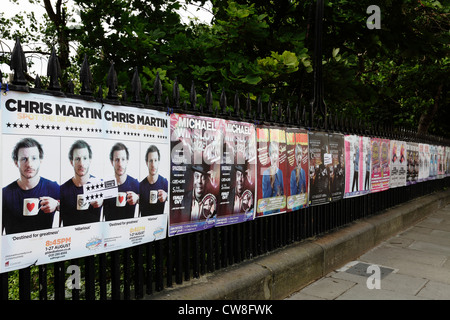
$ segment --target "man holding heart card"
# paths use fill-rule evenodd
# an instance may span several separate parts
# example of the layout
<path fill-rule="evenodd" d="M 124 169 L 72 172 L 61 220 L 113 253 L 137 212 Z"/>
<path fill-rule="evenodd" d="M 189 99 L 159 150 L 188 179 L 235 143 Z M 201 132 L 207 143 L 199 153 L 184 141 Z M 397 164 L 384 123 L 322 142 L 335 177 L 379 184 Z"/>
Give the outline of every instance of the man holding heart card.
<path fill-rule="evenodd" d="M 24 138 L 17 143 L 13 149 L 12 156 L 14 163 L 19 170 L 20 175 L 18 179 L 7 186 L 3 188 L 2 221 L 2 234 L 10 234 L 52 228 L 53 220 L 55 211 L 59 210 L 60 188 L 57 182 L 49 180 L 40 176 L 39 171 L 44 156 L 44 152 L 41 144 L 37 141 L 31 138 Z"/>

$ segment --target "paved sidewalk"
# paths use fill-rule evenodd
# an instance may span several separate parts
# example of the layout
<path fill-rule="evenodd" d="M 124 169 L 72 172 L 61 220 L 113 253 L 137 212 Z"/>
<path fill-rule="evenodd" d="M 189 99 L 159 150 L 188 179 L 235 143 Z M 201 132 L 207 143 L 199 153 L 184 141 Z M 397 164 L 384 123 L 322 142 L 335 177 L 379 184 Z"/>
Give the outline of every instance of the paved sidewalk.
<path fill-rule="evenodd" d="M 333 271 L 299 291 L 289 296 L 286 300 L 450 300 L 450 204 L 448 204 L 412 227 L 390 238 L 343 267 Z M 376 288 L 376 278 L 379 274 L 379 289 Z"/>

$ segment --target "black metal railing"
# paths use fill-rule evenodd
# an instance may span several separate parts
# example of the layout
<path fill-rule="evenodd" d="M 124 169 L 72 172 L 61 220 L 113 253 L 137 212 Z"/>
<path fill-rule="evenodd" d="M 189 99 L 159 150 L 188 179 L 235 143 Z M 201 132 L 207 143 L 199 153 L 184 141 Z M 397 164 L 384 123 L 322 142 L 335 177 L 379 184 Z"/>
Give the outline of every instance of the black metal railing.
<path fill-rule="evenodd" d="M 116 251 L 46 265 L 32 266 L 17 271 L 0 274 L 0 300 L 15 299 L 26 300 L 33 299 L 76 300 L 137 299 L 215 271 L 259 256 L 294 243 L 335 230 L 359 219 L 374 215 L 386 209 L 443 189 L 449 185 L 450 178 L 446 177 L 351 198 L 346 198 L 322 205 L 309 207 L 285 214 L 271 215 L 240 224 L 217 227 L 199 232 L 180 235 Z M 276 103 L 269 101 L 265 107 L 258 97 L 255 107 L 252 102 L 248 94 L 243 108 L 240 104 L 239 94 L 234 95 L 233 106 L 228 104 L 225 90 L 220 95 L 219 108 L 213 109 L 212 87 L 208 85 L 204 105 L 198 104 L 195 84 L 191 86 L 189 102 L 181 102 L 177 81 L 174 82 L 172 97 L 163 99 L 163 92 L 159 75 L 155 79 L 152 103 L 148 94 L 141 100 L 141 85 L 136 68 L 131 82 L 132 90 L 131 98 L 127 99 L 127 93 L 123 92 L 120 101 L 117 91 L 117 77 L 112 64 L 107 79 L 108 93 L 104 99 L 101 85 L 96 96 L 92 91 L 92 79 L 86 57 L 81 70 L 81 94 L 74 94 L 73 85 L 68 86 L 67 92 L 63 92 L 59 83 L 60 74 L 57 57 L 52 50 L 48 76 L 50 80 L 47 90 L 43 88 L 38 76 L 33 87 L 29 87 L 24 77 L 23 62 L 25 58 L 18 40 L 13 53 L 14 58 L 11 68 L 15 71 L 13 82 L 1 84 L 1 91 L 12 90 L 50 94 L 138 107 L 217 117 L 233 118 L 254 123 L 269 123 L 281 126 L 301 127 L 311 131 L 326 131 L 443 145 L 450 145 L 449 141 L 432 135 L 418 135 L 412 131 L 399 128 L 365 124 L 357 119 L 348 119 L 341 115 L 332 115 L 323 108 L 316 114 L 317 102 L 311 105 L 311 110 L 297 105 L 291 108 L 289 104 Z M 67 269 L 71 265 L 80 266 L 83 283 L 79 289 L 68 289 L 66 282 L 69 275 Z M 322 100 L 320 93 L 316 99 Z"/>

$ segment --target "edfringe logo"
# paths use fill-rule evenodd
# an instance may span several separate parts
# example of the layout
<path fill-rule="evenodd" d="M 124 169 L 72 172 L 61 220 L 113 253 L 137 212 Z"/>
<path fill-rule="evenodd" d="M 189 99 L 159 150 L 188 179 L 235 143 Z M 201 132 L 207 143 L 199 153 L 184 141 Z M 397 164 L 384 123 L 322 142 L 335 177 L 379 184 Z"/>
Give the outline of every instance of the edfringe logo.
<path fill-rule="evenodd" d="M 258 207 L 259 211 L 262 211 L 266 209 L 268 205 L 267 201 L 264 199 L 263 198 L 261 202 L 260 200 Z"/>
<path fill-rule="evenodd" d="M 163 227 L 160 227 L 156 229 L 153 233 L 153 234 L 155 237 L 158 236 L 158 235 L 163 233 L 164 229 Z"/>
<path fill-rule="evenodd" d="M 90 250 L 95 250 L 101 246 L 102 240 L 98 238 L 91 238 L 86 244 L 86 248 Z"/>

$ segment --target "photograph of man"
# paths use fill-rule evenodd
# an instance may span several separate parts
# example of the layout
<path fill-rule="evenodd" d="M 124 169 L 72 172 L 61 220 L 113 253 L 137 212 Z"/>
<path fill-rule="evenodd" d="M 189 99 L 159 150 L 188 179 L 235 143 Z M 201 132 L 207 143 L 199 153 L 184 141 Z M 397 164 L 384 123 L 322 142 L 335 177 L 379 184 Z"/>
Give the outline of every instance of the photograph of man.
<path fill-rule="evenodd" d="M 326 201 L 329 197 L 330 190 L 329 181 L 329 172 L 328 165 L 325 164 L 325 155 L 328 154 L 328 145 L 321 142 L 322 144 L 320 148 L 320 161 L 312 151 L 310 157 L 311 161 L 310 170 L 310 188 L 311 198 L 317 200 L 316 205 L 320 201 Z M 313 204 L 311 200 L 312 205 Z"/>
<path fill-rule="evenodd" d="M 159 174 L 159 166 L 161 158 L 159 149 L 155 145 L 151 145 L 146 151 L 145 160 L 148 171 L 148 176 L 141 181 L 139 187 L 139 195 L 140 193 L 139 201 L 140 213 L 141 217 L 154 215 L 163 214 L 168 195 L 168 180 Z"/>
<path fill-rule="evenodd" d="M 96 222 L 100 222 L 103 200 L 89 202 L 88 204 L 83 197 L 83 185 L 90 183 L 89 180 L 95 177 L 89 173 L 89 171 L 92 159 L 92 150 L 90 145 L 84 140 L 77 140 L 71 145 L 68 156 L 71 166 L 73 167 L 74 173 L 73 177 L 61 185 L 60 191 L 61 193 L 61 201 L 60 205 L 61 223 L 62 226 L 69 226 Z"/>
<path fill-rule="evenodd" d="M 283 173 L 279 166 L 279 146 L 278 142 L 271 141 L 269 145 L 269 150 L 270 167 L 266 169 L 263 173 L 262 182 L 262 197 L 265 198 L 280 196 L 284 195 Z"/>
<path fill-rule="evenodd" d="M 117 142 L 111 149 L 109 158 L 113 167 L 115 176 L 118 186 L 118 196 L 115 198 L 105 199 L 103 206 L 103 213 L 105 221 L 135 218 L 136 205 L 139 199 L 139 181 L 127 174 L 127 168 L 129 161 L 129 150 L 123 143 Z"/>
<path fill-rule="evenodd" d="M 210 176 L 210 172 L 211 166 L 204 163 L 202 164 L 194 164 L 191 168 L 193 172 L 193 188 L 184 195 L 183 202 L 184 209 L 183 212 L 183 216 L 179 220 L 186 221 L 198 221 L 214 217 L 217 212 L 217 204 L 215 196 L 209 192 L 211 187 Z"/>
<path fill-rule="evenodd" d="M 19 172 L 19 178 L 15 181 L 3 188 L 2 221 L 2 234 L 10 234 L 52 228 L 53 220 L 55 211 L 59 210 L 60 190 L 58 183 L 40 176 L 39 173 L 40 167 L 44 157 L 44 152 L 41 144 L 37 141 L 31 138 L 24 138 L 17 143 L 12 152 L 12 159 Z"/>
<path fill-rule="evenodd" d="M 247 166 L 243 164 L 236 164 L 235 167 L 235 187 L 231 193 L 231 194 L 234 199 L 233 204 L 234 202 L 233 209 L 232 213 L 246 213 L 253 208 L 253 194 L 249 190 L 245 188 L 245 182 L 248 171 Z"/>
<path fill-rule="evenodd" d="M 295 155 L 296 167 L 292 171 L 290 177 L 290 195 L 294 195 L 306 192 L 306 173 L 302 166 L 302 158 L 303 154 L 302 147 L 299 143 L 295 147 Z M 305 145 L 303 149 L 307 149 Z"/>

